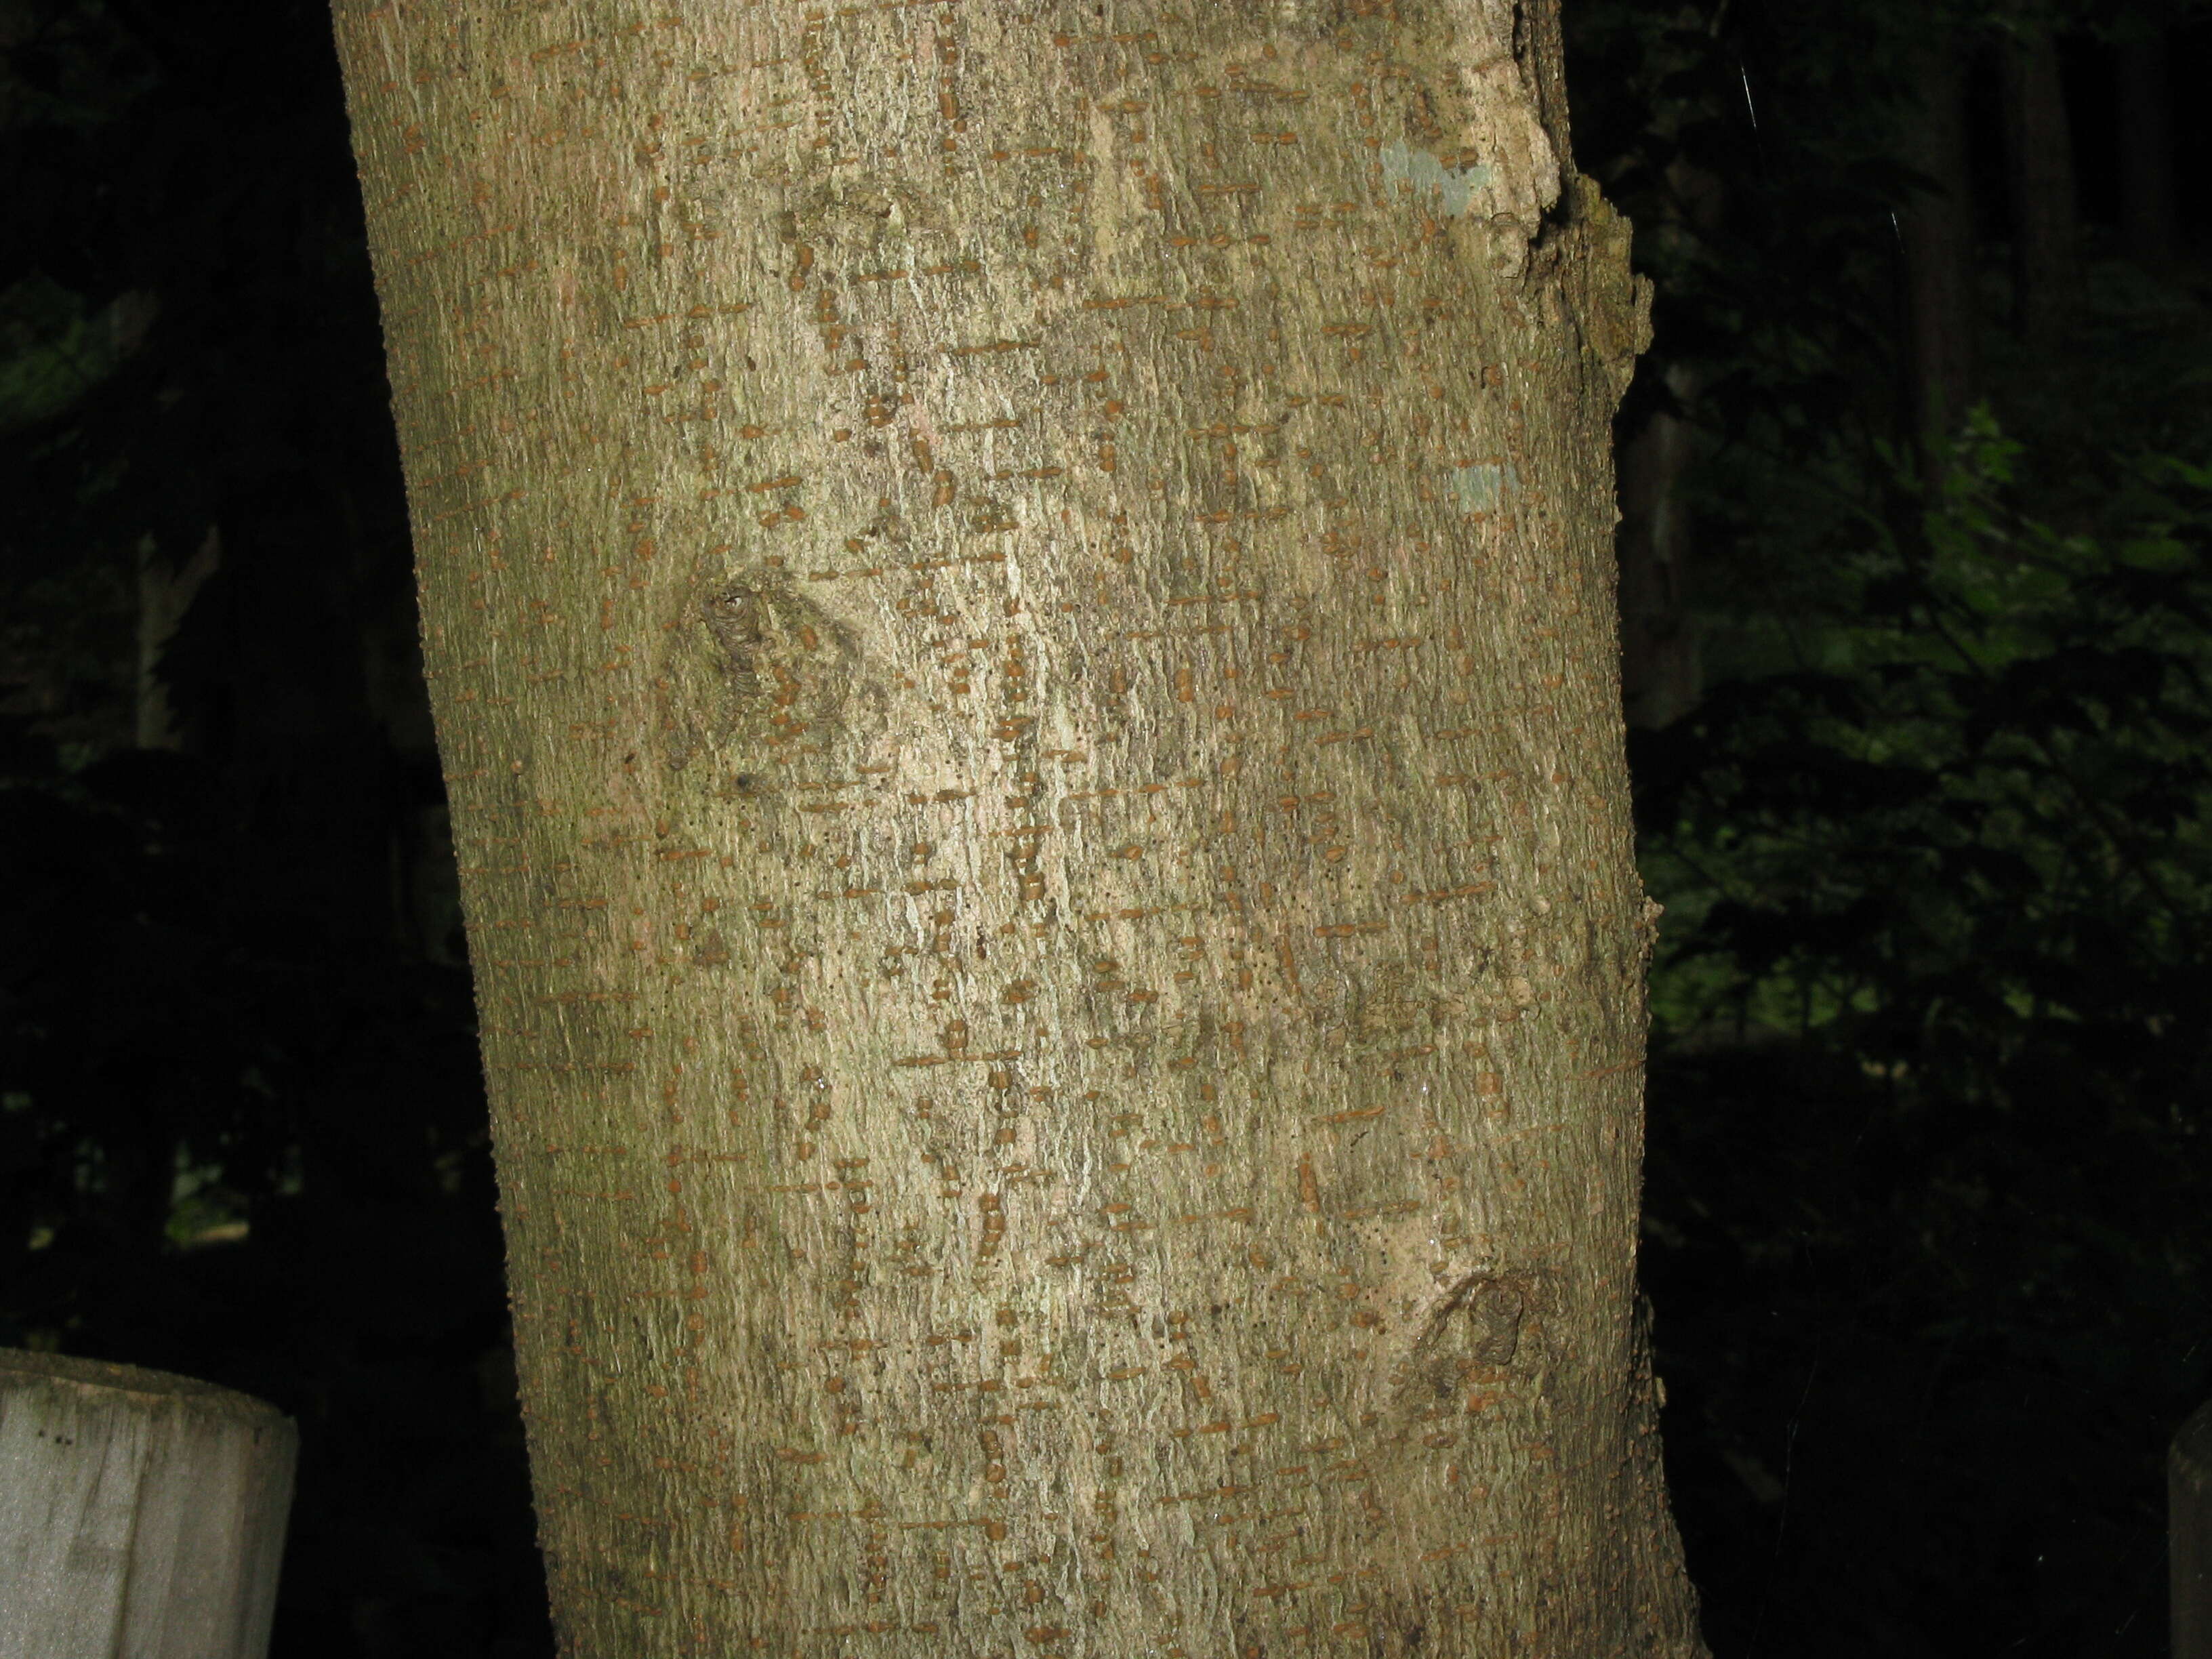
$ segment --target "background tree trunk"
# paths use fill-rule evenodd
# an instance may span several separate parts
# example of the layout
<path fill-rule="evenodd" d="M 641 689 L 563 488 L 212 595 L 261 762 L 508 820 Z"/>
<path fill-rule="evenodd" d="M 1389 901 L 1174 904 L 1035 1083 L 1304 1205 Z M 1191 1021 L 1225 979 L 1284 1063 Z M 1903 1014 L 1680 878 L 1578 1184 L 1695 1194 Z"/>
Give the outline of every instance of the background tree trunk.
<path fill-rule="evenodd" d="M 1976 383 L 1976 269 L 1974 213 L 1968 149 L 1965 75 L 1956 42 L 1944 31 L 1934 30 L 1916 65 L 1913 106 L 1906 113 L 1904 151 L 1906 162 L 1926 179 L 1928 187 L 1913 194 L 1899 211 L 1899 223 L 1906 253 L 1907 322 L 1914 419 L 1924 448 L 1942 442 L 1962 421 L 1973 398 Z"/>
<path fill-rule="evenodd" d="M 2212 1401 L 2191 1414 L 2170 1443 L 2167 1455 L 2171 1626 L 2172 1659 L 2212 1659 Z"/>
<path fill-rule="evenodd" d="M 1663 390 L 1640 424 L 1618 434 L 1620 521 L 1616 534 L 1624 708 L 1628 725 L 1653 730 L 1668 726 L 1696 704 L 1702 689 L 1699 644 L 1690 606 L 1693 525 L 1686 483 L 1698 448 L 1691 412 L 1699 391 L 1699 372 L 1687 362 L 1645 359 L 1641 372 L 1657 378 Z M 1668 163 L 1657 226 L 1649 228 L 1663 258 L 1693 259 L 1696 237 L 1717 231 L 1726 208 L 1725 186 L 1718 177 L 1679 154 Z"/>
<path fill-rule="evenodd" d="M 2004 40 L 2002 76 L 2013 222 L 2015 325 L 2022 341 L 2033 349 L 2046 349 L 2063 338 L 2079 307 L 2081 283 L 2078 210 L 2071 132 L 2056 40 L 2046 24 L 2027 21 Z"/>
<path fill-rule="evenodd" d="M 2130 258 L 2150 270 L 2168 268 L 2177 255 L 2179 214 L 2172 137 L 2169 39 L 2163 29 L 2148 29 L 2140 35 L 2122 37 L 2115 45 L 2123 245 Z"/>
<path fill-rule="evenodd" d="M 681 1 L 647 9 L 340 4 L 337 24 L 377 260 L 497 1139 L 524 1398 L 557 1624 L 574 1654 L 1276 1655 L 1329 1636 L 1376 1656 L 1694 1653 L 1694 1615 L 1658 1477 L 1653 1385 L 1633 1318 L 1645 927 L 1631 850 L 1614 653 L 1608 423 L 1642 332 L 1624 225 L 1568 170 L 1554 9 L 1493 0 L 797 9 Z"/>
<path fill-rule="evenodd" d="M 1698 641 L 1690 610 L 1691 519 L 1685 483 L 1696 454 L 1696 434 L 1686 413 L 1697 392 L 1696 374 L 1686 364 L 1674 364 L 1664 374 L 1669 403 L 1654 411 L 1621 447 L 1619 492 L 1622 515 L 1619 535 L 1624 709 L 1629 725 L 1653 730 L 1666 727 L 1695 705 L 1702 688 Z"/>

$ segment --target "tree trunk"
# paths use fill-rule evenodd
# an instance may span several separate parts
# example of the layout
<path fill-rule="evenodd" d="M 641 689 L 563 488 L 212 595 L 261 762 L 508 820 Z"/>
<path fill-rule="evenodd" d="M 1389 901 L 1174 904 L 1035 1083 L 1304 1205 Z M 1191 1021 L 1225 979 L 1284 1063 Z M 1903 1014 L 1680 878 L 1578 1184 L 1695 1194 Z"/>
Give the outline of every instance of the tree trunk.
<path fill-rule="evenodd" d="M 1926 182 L 1900 209 L 1898 228 L 1905 246 L 1912 412 L 1924 454 L 1941 448 L 1961 422 L 1973 398 L 1976 382 L 1976 258 L 1964 71 L 1954 41 L 1939 31 L 1920 55 L 1914 73 L 1914 101 L 1905 115 L 1905 159 Z"/>
<path fill-rule="evenodd" d="M 2004 43 L 2002 75 L 2013 217 L 2015 325 L 2021 341 L 2033 349 L 2048 349 L 2064 338 L 2078 308 L 2081 284 L 2078 213 L 2071 134 L 2055 38 L 2045 24 L 2025 24 Z"/>
<path fill-rule="evenodd" d="M 2179 216 L 2167 38 L 2162 30 L 2119 40 L 2115 49 L 2119 146 L 2122 243 L 2130 258 L 2149 270 L 2163 270 L 2171 265 L 2177 255 Z"/>
<path fill-rule="evenodd" d="M 77 1358 L 0 1349 L 0 1659 L 262 1659 L 268 1647 L 292 1490 L 297 1439 L 294 1424 L 266 1403 L 195 1379 Z"/>
<path fill-rule="evenodd" d="M 1660 1485 L 1650 1369 L 1633 1318 L 1646 927 L 1631 849 L 1615 659 L 1607 427 L 1643 327 L 1621 224 L 1565 157 L 1555 8 L 1482 0 L 775 8 L 676 0 L 649 9 L 339 4 L 338 26 L 383 303 L 497 1140 L 520 1364 L 556 1618 L 570 1654 L 1269 1656 L 1342 1639 L 1376 1656 L 1695 1653 L 1693 1609 Z"/>
<path fill-rule="evenodd" d="M 1622 518 L 1618 534 L 1624 709 L 1628 724 L 1645 729 L 1662 729 L 1693 708 L 1702 690 L 1698 641 L 1688 605 L 1692 529 L 1685 483 L 1696 453 L 1695 432 L 1685 413 L 1696 392 L 1696 374 L 1686 365 L 1675 364 L 1665 372 L 1669 405 L 1655 410 L 1621 447 L 1619 490 Z"/>

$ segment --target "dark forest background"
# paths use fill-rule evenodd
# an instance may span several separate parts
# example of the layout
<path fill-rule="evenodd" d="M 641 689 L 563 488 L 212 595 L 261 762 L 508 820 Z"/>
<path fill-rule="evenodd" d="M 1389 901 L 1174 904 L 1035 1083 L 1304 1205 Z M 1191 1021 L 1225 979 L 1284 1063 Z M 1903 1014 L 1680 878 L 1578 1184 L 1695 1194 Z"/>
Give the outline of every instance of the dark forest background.
<path fill-rule="evenodd" d="M 1717 1656 L 2146 1656 L 2165 1652 L 2162 1451 L 2212 1387 L 2212 29 L 2186 1 L 1568 0 L 1578 160 L 1635 219 L 1639 264 L 1657 283 L 1656 341 L 1620 419 L 1625 669 L 1645 879 L 1668 908 L 1656 977 L 1647 1245 L 1674 1495 Z M 276 1655 L 534 1659 L 550 1650 L 509 1358 L 483 1108 L 441 784 L 418 671 L 404 511 L 337 70 L 320 0 L 0 0 L 0 1341 L 187 1371 L 265 1396 L 299 1419 L 303 1453 Z"/>

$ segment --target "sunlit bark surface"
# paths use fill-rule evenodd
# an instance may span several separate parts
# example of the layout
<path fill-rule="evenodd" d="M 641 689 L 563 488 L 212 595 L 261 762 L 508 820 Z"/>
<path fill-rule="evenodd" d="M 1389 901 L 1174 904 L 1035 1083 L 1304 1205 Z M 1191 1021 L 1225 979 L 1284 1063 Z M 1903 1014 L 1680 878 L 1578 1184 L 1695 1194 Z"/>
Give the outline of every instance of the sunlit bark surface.
<path fill-rule="evenodd" d="M 1630 845 L 1616 672 L 1607 423 L 1643 327 L 1620 223 L 1566 167 L 1554 16 L 1497 0 L 1353 3 L 385 5 L 337 4 L 383 302 L 490 1084 L 541 1528 L 564 1643 L 576 1655 L 1589 1655 L 1695 1651 L 1633 1315 L 1645 927 Z"/>

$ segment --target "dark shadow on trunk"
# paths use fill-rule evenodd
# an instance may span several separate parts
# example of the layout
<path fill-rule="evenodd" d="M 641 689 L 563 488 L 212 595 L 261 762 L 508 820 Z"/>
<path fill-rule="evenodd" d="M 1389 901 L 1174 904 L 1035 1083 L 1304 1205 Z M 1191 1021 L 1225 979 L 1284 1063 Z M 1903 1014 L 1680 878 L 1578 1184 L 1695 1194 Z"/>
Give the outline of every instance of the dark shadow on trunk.
<path fill-rule="evenodd" d="M 1976 387 L 1974 215 L 1968 143 L 1965 64 L 1955 40 L 1940 36 L 1923 51 L 1915 66 L 1915 101 L 1906 113 L 1902 147 L 1904 158 L 1925 183 L 1900 209 L 1898 226 L 1905 252 L 1911 416 L 1923 453 L 1948 437 L 1972 401 Z"/>

